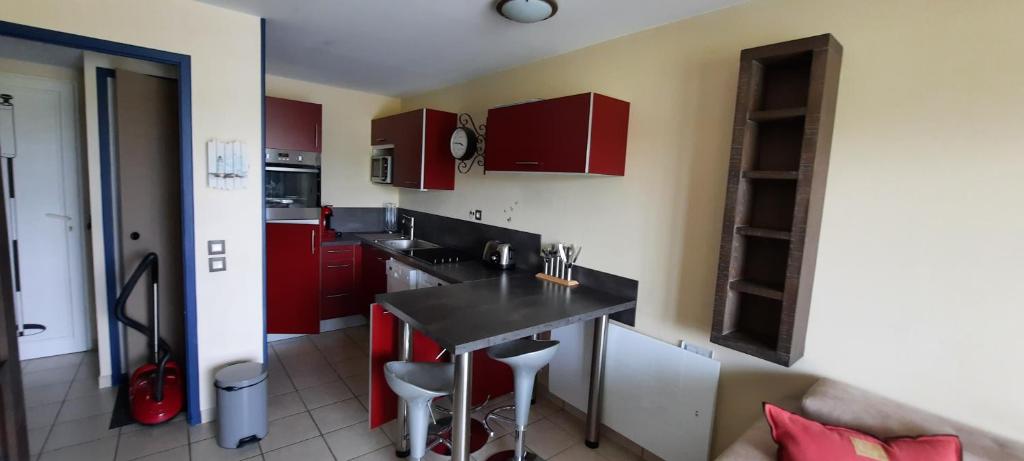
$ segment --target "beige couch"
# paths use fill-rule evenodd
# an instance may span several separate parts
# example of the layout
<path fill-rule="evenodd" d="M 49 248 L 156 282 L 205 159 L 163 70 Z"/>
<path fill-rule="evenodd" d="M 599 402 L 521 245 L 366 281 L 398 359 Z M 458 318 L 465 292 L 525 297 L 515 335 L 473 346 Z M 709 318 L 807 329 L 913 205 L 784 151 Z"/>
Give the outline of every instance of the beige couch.
<path fill-rule="evenodd" d="M 882 438 L 898 436 L 934 434 L 955 434 L 960 437 L 964 450 L 964 461 L 1005 461 L 1024 460 L 1024 442 L 1017 442 L 904 405 L 900 403 L 836 381 L 821 379 L 802 398 L 800 402 L 780 405 L 822 423 L 853 428 Z M 762 419 L 746 431 L 743 436 L 718 457 L 716 461 L 766 461 L 775 460 L 776 446 L 771 437 L 768 424 Z"/>

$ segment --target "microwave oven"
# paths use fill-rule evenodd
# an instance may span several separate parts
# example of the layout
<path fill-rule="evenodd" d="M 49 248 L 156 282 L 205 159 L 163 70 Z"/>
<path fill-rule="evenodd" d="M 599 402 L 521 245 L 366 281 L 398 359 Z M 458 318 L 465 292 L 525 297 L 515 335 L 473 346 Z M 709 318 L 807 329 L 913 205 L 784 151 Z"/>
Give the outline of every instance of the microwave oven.
<path fill-rule="evenodd" d="M 388 153 L 375 153 L 371 158 L 371 172 L 370 176 L 371 182 L 381 184 L 392 184 L 392 169 L 393 165 L 392 160 L 393 156 Z"/>

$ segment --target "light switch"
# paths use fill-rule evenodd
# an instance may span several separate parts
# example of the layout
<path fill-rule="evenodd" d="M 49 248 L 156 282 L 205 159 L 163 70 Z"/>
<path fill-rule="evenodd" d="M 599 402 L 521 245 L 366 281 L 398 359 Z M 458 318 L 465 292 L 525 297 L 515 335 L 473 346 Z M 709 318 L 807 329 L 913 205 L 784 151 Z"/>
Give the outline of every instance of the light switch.
<path fill-rule="evenodd" d="M 208 243 L 208 255 L 219 255 L 226 254 L 226 246 L 224 240 L 209 240 Z"/>
<path fill-rule="evenodd" d="M 209 258 L 209 272 L 215 272 L 226 271 L 226 257 L 215 257 L 213 258 Z"/>

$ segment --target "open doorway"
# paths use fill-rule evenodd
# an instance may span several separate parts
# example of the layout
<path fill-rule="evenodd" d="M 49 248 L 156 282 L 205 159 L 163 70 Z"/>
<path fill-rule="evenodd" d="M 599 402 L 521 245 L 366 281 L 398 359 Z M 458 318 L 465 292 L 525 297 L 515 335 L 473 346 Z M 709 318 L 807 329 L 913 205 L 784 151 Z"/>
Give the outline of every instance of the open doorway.
<path fill-rule="evenodd" d="M 117 385 L 138 366 L 154 360 L 152 339 L 126 329 L 114 319 L 115 301 L 123 297 L 126 314 L 148 327 L 158 318 L 160 335 L 173 359 L 184 365 L 190 423 L 199 420 L 195 341 L 195 310 L 191 188 L 192 172 L 188 57 L 0 22 L 0 95 L 0 137 L 4 214 L 4 269 L 12 269 L 9 278 L 11 312 L 0 320 L 16 325 L 17 336 L 0 338 L 7 347 L 0 358 L 1 437 L 8 443 L 27 433 L 28 444 L 4 443 L 3 451 L 14 459 L 60 447 L 64 441 L 50 438 L 59 425 L 75 422 L 87 427 L 116 426 Z M 129 297 L 123 285 L 150 253 L 159 255 L 159 293 L 150 282 L 154 271 L 148 269 Z M 100 145 L 99 153 L 88 147 L 95 141 Z"/>

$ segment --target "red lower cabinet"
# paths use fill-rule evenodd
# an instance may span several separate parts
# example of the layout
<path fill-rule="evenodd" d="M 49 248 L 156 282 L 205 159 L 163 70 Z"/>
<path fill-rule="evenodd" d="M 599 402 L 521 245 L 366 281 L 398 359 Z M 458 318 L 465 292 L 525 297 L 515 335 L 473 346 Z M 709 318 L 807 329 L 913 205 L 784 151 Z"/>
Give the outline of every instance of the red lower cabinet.
<path fill-rule="evenodd" d="M 397 417 L 397 397 L 391 390 L 386 381 L 384 370 L 384 366 L 387 362 L 397 360 L 398 354 L 397 343 L 399 338 L 397 332 L 397 319 L 378 304 L 372 304 L 370 310 L 370 364 L 369 387 L 369 415 L 370 429 L 375 428 Z"/>
<path fill-rule="evenodd" d="M 315 334 L 320 332 L 320 245 L 319 226 L 314 224 L 301 224 L 267 223 L 266 228 L 266 292 L 267 298 L 266 327 L 268 333 L 281 334 Z"/>
<path fill-rule="evenodd" d="M 359 287 L 361 278 L 361 245 L 347 245 L 343 246 L 329 246 L 322 249 L 321 254 L 321 319 L 328 319 L 352 315 L 365 314 L 365 307 Z"/>
<path fill-rule="evenodd" d="M 402 335 L 398 329 L 399 321 L 379 304 L 373 304 L 371 308 L 370 323 L 371 336 L 369 400 L 370 404 L 369 412 L 370 428 L 375 428 L 392 420 L 397 417 L 398 397 L 389 389 L 384 373 L 384 365 L 390 361 L 398 360 L 398 345 Z M 509 367 L 488 357 L 485 351 L 477 351 L 473 357 L 472 398 L 473 405 L 480 405 L 490 398 L 494 398 L 514 391 L 513 373 Z M 450 359 L 448 354 L 442 354 L 443 349 L 434 341 L 414 330 L 413 335 L 413 362 L 434 362 Z"/>

